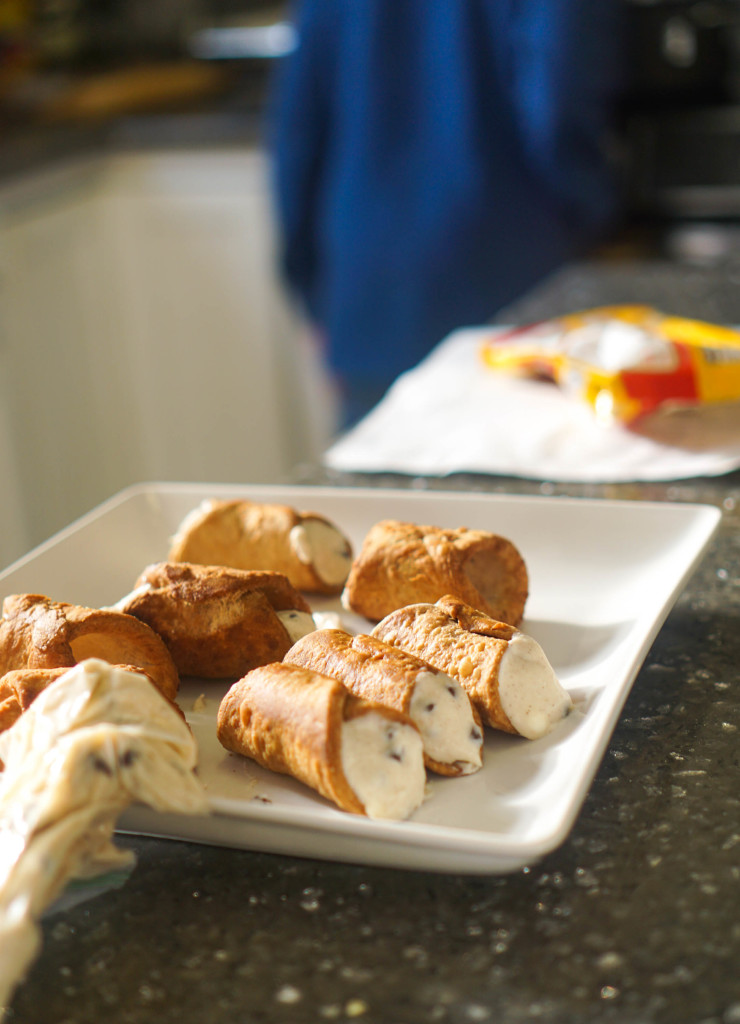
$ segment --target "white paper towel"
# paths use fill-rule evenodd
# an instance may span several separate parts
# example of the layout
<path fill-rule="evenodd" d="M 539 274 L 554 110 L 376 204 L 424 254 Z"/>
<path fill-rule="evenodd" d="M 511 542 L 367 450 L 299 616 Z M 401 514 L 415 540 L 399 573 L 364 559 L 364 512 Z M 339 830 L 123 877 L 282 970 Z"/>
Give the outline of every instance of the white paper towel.
<path fill-rule="evenodd" d="M 554 384 L 510 377 L 485 367 L 478 352 L 483 339 L 490 336 L 491 328 L 472 328 L 454 332 L 414 369 L 399 377 L 382 401 L 354 428 L 335 442 L 324 455 L 324 465 L 340 471 L 387 472 L 440 476 L 456 472 L 472 472 L 557 481 L 586 482 L 662 481 L 723 474 L 740 467 L 740 404 L 682 410 L 651 417 L 636 430 L 598 422 L 586 404 L 561 392 Z"/>

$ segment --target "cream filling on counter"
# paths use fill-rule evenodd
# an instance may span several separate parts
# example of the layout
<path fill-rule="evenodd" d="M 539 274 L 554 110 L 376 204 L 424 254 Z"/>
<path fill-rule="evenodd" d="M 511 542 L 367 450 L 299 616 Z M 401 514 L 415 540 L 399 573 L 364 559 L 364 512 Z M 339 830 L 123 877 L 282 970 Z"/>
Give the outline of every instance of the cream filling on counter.
<path fill-rule="evenodd" d="M 469 698 L 459 683 L 446 674 L 435 671 L 421 671 L 418 676 L 413 691 L 409 707 L 409 715 L 420 730 L 425 753 L 435 761 L 445 764 L 458 764 L 462 774 L 471 774 L 482 767 L 483 730 L 475 722 Z"/>
<path fill-rule="evenodd" d="M 293 527 L 289 535 L 290 547 L 301 562 L 312 567 L 321 580 L 327 585 L 338 586 L 344 583 L 349 573 L 352 559 L 351 549 L 347 540 L 336 527 L 321 520 L 307 519 L 302 523 Z"/>
<path fill-rule="evenodd" d="M 341 759 L 345 777 L 370 818 L 403 820 L 409 817 L 422 803 L 425 793 L 426 777 L 421 736 L 417 730 L 402 722 L 391 720 L 375 711 L 361 715 L 342 724 Z"/>
<path fill-rule="evenodd" d="M 316 625 L 312 614 L 295 609 L 280 611 L 276 613 L 287 632 L 290 638 L 291 644 L 295 643 L 304 636 L 316 629 Z"/>
<path fill-rule="evenodd" d="M 542 648 L 533 638 L 522 632 L 516 632 L 508 644 L 499 664 L 498 689 L 502 709 L 515 729 L 523 736 L 530 739 L 540 738 L 550 732 L 555 725 L 572 710 L 572 700 L 560 683 Z"/>

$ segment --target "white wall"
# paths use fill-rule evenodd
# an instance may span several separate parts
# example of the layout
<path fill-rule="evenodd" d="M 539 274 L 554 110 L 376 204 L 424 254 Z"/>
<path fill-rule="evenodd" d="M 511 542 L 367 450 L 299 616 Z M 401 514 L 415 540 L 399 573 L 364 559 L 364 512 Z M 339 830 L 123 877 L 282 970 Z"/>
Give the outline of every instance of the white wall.
<path fill-rule="evenodd" d="M 334 405 L 324 373 L 277 281 L 265 158 L 259 150 L 130 154 L 88 161 L 5 186 L 0 192 L 0 471 L 4 491 L 0 506 L 0 563 L 6 563 L 126 485 L 145 480 L 264 482 L 285 480 L 298 462 L 316 458 L 334 432 Z"/>

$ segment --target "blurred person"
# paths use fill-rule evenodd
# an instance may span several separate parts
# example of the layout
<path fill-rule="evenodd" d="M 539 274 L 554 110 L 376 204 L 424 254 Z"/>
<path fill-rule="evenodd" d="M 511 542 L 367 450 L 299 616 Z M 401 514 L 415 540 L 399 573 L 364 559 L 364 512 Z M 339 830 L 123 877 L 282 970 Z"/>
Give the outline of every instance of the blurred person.
<path fill-rule="evenodd" d="M 486 322 L 545 275 L 593 246 L 608 230 L 618 212 L 618 187 L 609 149 L 622 63 L 621 0 L 300 0 L 294 10 L 298 46 L 282 62 L 275 80 L 271 117 L 274 188 L 284 277 L 318 335 L 324 359 L 339 387 L 344 427 L 365 414 L 400 373 L 417 364 L 451 329 Z"/>

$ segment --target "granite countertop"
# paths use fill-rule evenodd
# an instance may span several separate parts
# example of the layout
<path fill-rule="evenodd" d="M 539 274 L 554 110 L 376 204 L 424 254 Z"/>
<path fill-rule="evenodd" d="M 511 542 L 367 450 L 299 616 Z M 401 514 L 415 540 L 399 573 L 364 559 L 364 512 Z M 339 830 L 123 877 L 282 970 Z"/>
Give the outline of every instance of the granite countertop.
<path fill-rule="evenodd" d="M 737 910 L 740 879 L 738 620 L 740 613 L 740 473 L 721 478 L 664 485 L 577 486 L 465 476 L 436 480 L 377 477 L 374 485 L 709 503 L 723 509 L 721 529 L 648 654 L 571 835 L 545 859 L 505 876 L 464 876 L 335 863 L 132 836 L 118 840 L 136 853 L 138 864 L 123 885 L 46 916 L 43 951 L 16 994 L 7 1019 L 20 1024 L 166 1023 L 369 1021 L 388 1024 L 544 1021 L 550 1024 L 592 1022 L 739 1024 L 740 996 L 736 980 L 740 935 Z M 304 482 L 366 486 L 366 477 L 332 476 L 314 468 Z"/>

